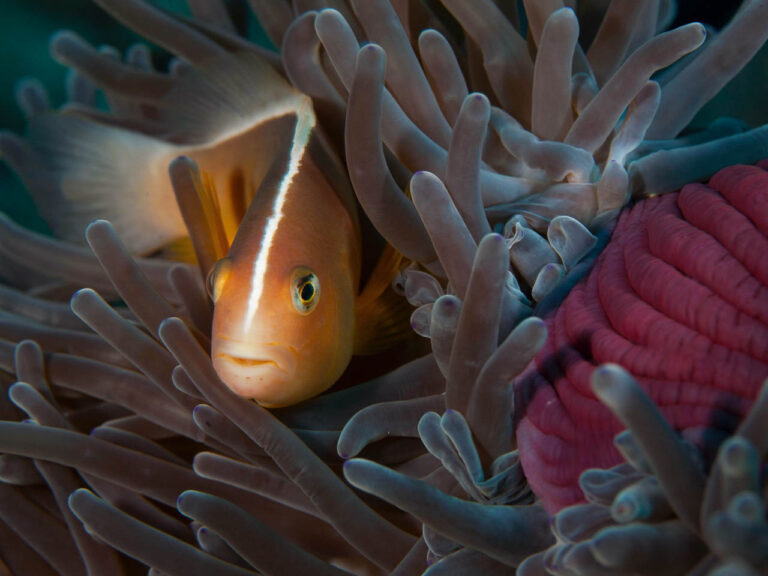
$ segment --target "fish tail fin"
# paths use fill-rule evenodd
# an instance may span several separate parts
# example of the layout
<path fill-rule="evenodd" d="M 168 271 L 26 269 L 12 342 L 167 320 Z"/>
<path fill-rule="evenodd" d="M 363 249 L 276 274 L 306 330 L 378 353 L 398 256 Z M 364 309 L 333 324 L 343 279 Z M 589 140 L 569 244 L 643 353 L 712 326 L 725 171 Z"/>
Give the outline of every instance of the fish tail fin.
<path fill-rule="evenodd" d="M 379 353 L 401 342 L 414 333 L 409 322 L 412 308 L 405 298 L 397 294 L 391 286 L 393 279 L 404 264 L 404 257 L 388 243 L 382 251 L 381 255 L 366 284 L 356 301 L 356 321 L 354 351 L 354 355 L 366 355 Z"/>
<path fill-rule="evenodd" d="M 10 137 L 6 141 L 16 145 L 16 154 L 9 162 L 28 188 L 41 214 L 57 237 L 78 244 L 84 244 L 84 231 L 88 224 L 98 218 L 110 220 L 131 254 L 147 254 L 187 235 L 178 210 L 167 173 L 168 162 L 176 155 L 171 145 L 135 132 L 62 113 L 46 113 L 31 119 L 24 139 Z"/>

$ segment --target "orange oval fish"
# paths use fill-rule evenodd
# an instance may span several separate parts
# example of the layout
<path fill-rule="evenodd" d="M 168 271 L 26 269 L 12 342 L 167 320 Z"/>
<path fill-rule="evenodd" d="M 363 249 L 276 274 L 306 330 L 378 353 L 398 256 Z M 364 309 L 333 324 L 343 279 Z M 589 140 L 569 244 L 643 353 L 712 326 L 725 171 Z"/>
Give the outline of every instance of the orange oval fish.
<path fill-rule="evenodd" d="M 391 344 L 409 330 L 401 306 L 389 306 L 386 291 L 401 261 L 394 249 L 386 249 L 363 290 L 359 292 L 361 265 L 361 235 L 355 200 L 342 165 L 319 132 L 310 99 L 306 96 L 296 110 L 269 118 L 267 132 L 285 135 L 273 162 L 239 226 L 227 257 L 219 261 L 209 275 L 209 288 L 214 304 L 211 357 L 216 371 L 225 384 L 236 393 L 268 407 L 288 406 L 316 395 L 333 385 L 345 370 L 353 354 L 375 352 Z"/>
<path fill-rule="evenodd" d="M 291 405 L 327 389 L 338 379 L 354 353 L 376 352 L 391 344 L 409 328 L 403 321 L 403 306 L 389 307 L 385 293 L 400 261 L 394 251 L 388 249 L 360 293 L 361 237 L 355 200 L 342 165 L 319 132 L 310 98 L 293 89 L 281 75 L 253 53 L 230 53 L 173 80 L 170 92 L 152 102 L 156 136 L 63 113 L 50 113 L 31 120 L 25 143 L 39 170 L 21 174 L 37 201 L 47 208 L 47 221 L 59 237 L 81 242 L 84 228 L 95 218 L 110 219 L 131 253 L 147 253 L 167 246 L 176 247 L 187 232 L 177 206 L 167 169 L 172 159 L 187 155 L 208 175 L 200 193 L 207 194 L 207 214 L 220 224 L 221 255 L 232 241 L 228 256 L 216 265 L 211 275 L 214 316 L 211 356 L 219 376 L 234 392 L 269 406 Z"/>
<path fill-rule="evenodd" d="M 360 273 L 360 233 L 354 205 L 335 191 L 327 172 L 341 169 L 320 148 L 313 114 L 308 101 L 306 107 L 273 122 L 292 136 L 282 157 L 277 159 L 254 198 L 237 232 L 227 258 L 219 262 L 212 273 L 210 284 L 215 307 L 212 337 L 212 359 L 218 375 L 236 393 L 256 400 L 266 406 L 281 406 L 294 403 L 315 395 L 332 385 L 342 373 L 353 353 L 355 329 L 355 304 Z M 319 158 L 330 165 L 318 166 Z"/>

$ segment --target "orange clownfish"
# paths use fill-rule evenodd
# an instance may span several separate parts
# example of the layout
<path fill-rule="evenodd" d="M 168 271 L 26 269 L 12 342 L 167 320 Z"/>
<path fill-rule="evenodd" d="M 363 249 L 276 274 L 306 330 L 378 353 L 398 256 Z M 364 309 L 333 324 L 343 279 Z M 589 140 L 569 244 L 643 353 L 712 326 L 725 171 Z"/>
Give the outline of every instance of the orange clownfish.
<path fill-rule="evenodd" d="M 393 306 L 389 285 L 401 260 L 393 250 L 387 248 L 361 291 L 361 234 L 356 203 L 343 166 L 319 131 L 310 98 L 294 90 L 279 73 L 253 53 L 228 53 L 167 81 L 168 91 L 126 109 L 142 118 L 104 122 L 70 113 L 46 113 L 31 120 L 23 146 L 36 170 L 20 173 L 57 237 L 81 243 L 85 227 L 96 217 L 110 220 L 130 252 L 142 255 L 164 249 L 166 254 L 189 256 L 188 234 L 168 175 L 168 165 L 179 156 L 189 157 L 207 175 L 204 193 L 214 195 L 208 205 L 224 239 L 223 257 L 209 275 L 214 309 L 211 358 L 220 377 L 231 390 L 266 406 L 284 406 L 309 398 L 332 386 L 355 354 L 381 351 L 409 331 L 403 304 Z"/>
<path fill-rule="evenodd" d="M 390 322 L 403 315 L 387 310 L 380 299 L 396 271 L 400 258 L 387 249 L 362 293 L 358 294 L 361 264 L 360 231 L 354 199 L 339 162 L 333 157 L 317 129 L 309 99 L 298 109 L 273 120 L 276 129 L 289 136 L 250 205 L 226 257 L 218 261 L 209 275 L 209 291 L 214 304 L 211 357 L 216 371 L 230 389 L 267 407 L 285 406 L 310 398 L 330 387 L 338 379 L 355 353 L 371 351 L 398 331 Z"/>

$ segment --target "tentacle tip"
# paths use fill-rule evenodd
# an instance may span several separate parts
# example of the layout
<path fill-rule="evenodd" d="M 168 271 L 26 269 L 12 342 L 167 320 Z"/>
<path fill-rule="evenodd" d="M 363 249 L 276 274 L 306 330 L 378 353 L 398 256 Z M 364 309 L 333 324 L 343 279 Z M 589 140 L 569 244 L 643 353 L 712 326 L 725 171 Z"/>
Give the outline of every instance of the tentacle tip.
<path fill-rule="evenodd" d="M 10 399 L 14 401 L 16 395 L 26 384 L 20 381 L 16 381 L 10 385 L 7 392 Z"/>
<path fill-rule="evenodd" d="M 386 65 L 386 53 L 380 45 L 371 42 L 365 44 L 359 49 L 357 57 L 357 67 L 359 68 L 370 69 L 375 67 L 379 67 L 379 73 L 383 73 Z"/>
<path fill-rule="evenodd" d="M 193 159 L 186 155 L 180 155 L 173 159 L 169 165 L 169 172 L 180 168 L 189 169 L 197 169 L 197 164 Z"/>
<path fill-rule="evenodd" d="M 360 47 L 360 52 L 368 54 L 372 53 L 384 53 L 383 48 L 378 44 L 373 42 L 369 42 Z"/>
<path fill-rule="evenodd" d="M 701 38 L 702 43 L 707 35 L 707 30 L 705 25 L 699 22 L 694 22 L 690 24 L 691 28 L 695 30 Z"/>
<path fill-rule="evenodd" d="M 55 60 L 59 52 L 62 47 L 66 46 L 66 43 L 82 43 L 84 42 L 80 36 L 74 31 L 66 29 L 54 31 L 50 36 L 48 44 L 50 53 Z"/>
<path fill-rule="evenodd" d="M 359 488 L 361 487 L 360 482 L 361 474 L 371 462 L 360 458 L 352 458 L 345 461 L 342 466 L 342 471 L 345 479 L 354 486 Z"/>
<path fill-rule="evenodd" d="M 190 516 L 189 511 L 189 507 L 194 505 L 195 500 L 201 497 L 205 497 L 206 493 L 195 490 L 184 490 L 177 498 L 176 505 L 178 510 L 183 514 Z M 188 510 L 184 511 L 185 506 Z"/>
<path fill-rule="evenodd" d="M 339 11 L 334 8 L 325 8 L 318 11 L 318 17 L 323 18 L 336 18 L 338 17 L 343 18 L 343 15 Z"/>
<path fill-rule="evenodd" d="M 574 18 L 578 23 L 577 17 L 572 7 L 568 6 L 563 6 L 565 7 L 560 8 L 554 12 L 550 16 L 559 15 L 559 17 Z"/>
<path fill-rule="evenodd" d="M 168 317 L 161 321 L 158 328 L 158 331 L 162 337 L 163 333 L 174 329 L 184 325 L 183 321 L 177 317 Z"/>
<path fill-rule="evenodd" d="M 98 47 L 98 52 L 103 55 L 110 57 L 119 61 L 123 58 L 120 50 L 116 46 L 105 44 Z"/>
<path fill-rule="evenodd" d="M 725 472 L 734 475 L 738 474 L 749 467 L 756 467 L 758 457 L 752 444 L 745 438 L 738 436 L 734 436 L 724 441 L 720 449 L 720 459 L 722 460 Z"/>
<path fill-rule="evenodd" d="M 417 195 L 424 192 L 425 189 L 428 189 L 438 183 L 442 186 L 442 181 L 434 173 L 423 170 L 419 170 L 412 175 L 410 183 L 411 193 Z"/>
<path fill-rule="evenodd" d="M 491 104 L 488 98 L 485 94 L 478 92 L 474 92 L 467 95 L 464 104 L 467 106 L 471 106 L 471 110 L 475 115 L 480 116 L 490 117 Z"/>
<path fill-rule="evenodd" d="M 629 375 L 624 368 L 617 364 L 608 363 L 598 366 L 593 372 L 590 381 L 592 389 L 598 394 L 606 391 L 619 379 L 623 379 L 629 377 Z"/>
<path fill-rule="evenodd" d="M 546 324 L 544 320 L 540 317 L 536 316 L 530 316 L 523 321 L 526 325 L 535 326 L 540 329 L 546 330 Z"/>
<path fill-rule="evenodd" d="M 142 42 L 137 42 L 130 45 L 126 51 L 126 57 L 130 58 L 137 54 L 144 54 L 149 55 L 151 54 L 151 50 L 147 44 Z"/>
<path fill-rule="evenodd" d="M 71 511 L 83 521 L 82 517 L 78 514 L 79 508 L 82 504 L 89 500 L 98 498 L 89 490 L 85 488 L 78 488 L 69 495 L 67 499 L 67 503 Z"/>
<path fill-rule="evenodd" d="M 90 233 L 101 231 L 112 230 L 113 228 L 111 222 L 105 219 L 96 219 L 91 222 L 86 228 L 86 236 Z"/>
<path fill-rule="evenodd" d="M 622 524 L 632 521 L 637 516 L 637 506 L 635 502 L 630 499 L 626 498 L 623 500 L 614 502 L 613 506 L 611 508 L 611 516 L 617 523 Z"/>
<path fill-rule="evenodd" d="M 34 339 L 27 338 L 18 342 L 15 349 L 18 351 L 21 349 L 32 348 L 41 353 L 42 351 L 39 345 Z"/>
<path fill-rule="evenodd" d="M 15 82 L 14 87 L 14 93 L 18 95 L 20 92 L 29 88 L 41 90 L 45 91 L 45 87 L 40 79 L 33 76 L 25 76 L 20 78 Z"/>
<path fill-rule="evenodd" d="M 432 28 L 428 28 L 423 30 L 419 33 L 419 44 L 423 41 L 432 41 L 436 39 L 442 38 L 442 35 L 436 30 Z"/>
<path fill-rule="evenodd" d="M 506 241 L 503 235 L 495 232 L 487 233 L 486 236 L 482 238 L 481 242 L 485 242 L 490 243 L 497 246 L 503 246 L 506 250 Z"/>
<path fill-rule="evenodd" d="M 84 298 L 92 296 L 99 296 L 92 288 L 82 288 L 73 293 L 70 299 L 70 305 L 71 307 L 75 305 Z"/>
<path fill-rule="evenodd" d="M 448 311 L 452 311 L 458 307 L 458 299 L 451 295 L 440 295 L 435 301 L 434 306 L 438 306 L 443 309 Z"/>

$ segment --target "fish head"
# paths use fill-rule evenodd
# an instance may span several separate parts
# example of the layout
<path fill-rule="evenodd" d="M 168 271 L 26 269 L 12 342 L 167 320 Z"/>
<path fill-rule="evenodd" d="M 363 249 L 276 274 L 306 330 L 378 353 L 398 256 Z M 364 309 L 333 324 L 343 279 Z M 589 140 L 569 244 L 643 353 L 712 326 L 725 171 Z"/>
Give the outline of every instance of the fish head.
<path fill-rule="evenodd" d="M 212 335 L 212 359 L 219 377 L 234 392 L 268 407 L 286 406 L 314 396 L 333 385 L 349 363 L 354 346 L 355 308 L 360 266 L 360 242 L 356 214 L 351 214 L 313 158 L 301 151 L 292 154 L 286 169 L 257 193 L 236 235 L 227 257 L 219 262 L 210 274 L 209 290 L 214 303 L 214 317 Z"/>
<path fill-rule="evenodd" d="M 217 263 L 211 284 L 216 298 L 213 329 L 212 354 L 214 366 L 220 378 L 234 392 L 269 407 L 290 405 L 318 394 L 332 385 L 339 377 L 351 358 L 354 332 L 354 285 L 325 268 L 309 264 L 287 263 L 278 270 L 273 269 L 264 282 L 261 302 L 256 311 L 252 292 L 247 293 L 238 287 L 250 284 L 241 280 L 248 272 L 228 258 Z"/>

